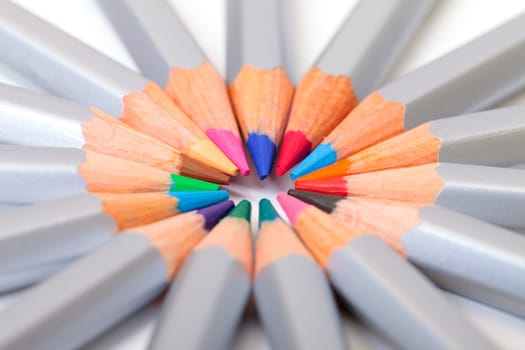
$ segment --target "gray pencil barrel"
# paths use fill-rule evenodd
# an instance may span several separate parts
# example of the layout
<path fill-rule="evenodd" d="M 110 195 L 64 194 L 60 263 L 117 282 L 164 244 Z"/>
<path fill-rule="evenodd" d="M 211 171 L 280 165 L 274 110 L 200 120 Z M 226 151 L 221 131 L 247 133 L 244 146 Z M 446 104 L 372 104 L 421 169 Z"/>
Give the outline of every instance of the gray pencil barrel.
<path fill-rule="evenodd" d="M 154 298 L 164 289 L 168 282 L 167 266 L 160 252 L 141 234 L 129 232 L 116 238 L 89 255 L 80 259 L 42 283 L 29 290 L 0 314 L 0 349 L 20 350 L 25 349 L 53 350 L 60 349 L 75 349 L 86 343 Z"/>
<path fill-rule="evenodd" d="M 3 47 L 0 51 L 0 59 L 17 71 L 40 86 L 56 95 L 88 105 L 95 105 L 111 115 L 120 116 L 122 112 L 122 97 L 129 92 L 142 90 L 147 83 L 145 78 L 99 52 L 9 1 L 0 1 L 0 41 Z"/>
<path fill-rule="evenodd" d="M 425 121 L 485 109 L 509 96 L 525 86 L 525 23 L 525 13 L 521 15 L 482 36 L 412 72 L 386 85 L 379 90 L 381 94 L 387 101 L 397 101 L 402 103 L 406 106 L 404 124 L 406 129 L 411 128 Z"/>
<path fill-rule="evenodd" d="M 135 60 L 140 70 L 147 76 L 163 86 L 167 83 L 171 67 L 177 67 L 190 69 L 197 67 L 205 61 L 205 56 L 187 29 L 178 17 L 169 1 L 165 0 L 114 0 L 110 1 L 98 0 L 99 4 L 104 10 L 115 29 Z"/>
<path fill-rule="evenodd" d="M 24 288 L 42 281 L 66 266 L 76 259 L 74 258 L 65 260 L 58 261 L 48 264 L 43 264 L 39 266 L 18 271 L 10 272 L 1 276 L 0 277 L 0 293 L 10 292 L 19 289 Z"/>
<path fill-rule="evenodd" d="M 59 266 L 65 262 L 93 250 L 112 237 L 117 231 L 117 224 L 103 210 L 101 199 L 95 195 L 84 193 L 20 208 L 0 214 L 0 270 L 0 292 L 23 286 L 21 281 L 27 285 L 35 282 L 45 276 L 44 272 L 55 265 Z M 8 280 L 18 280 L 14 285 L 10 285 Z"/>
<path fill-rule="evenodd" d="M 0 150 L 0 202 L 11 203 L 34 203 L 54 199 L 81 192 L 87 192 L 86 181 L 78 174 L 77 169 L 86 159 L 85 152 L 79 149 L 65 148 L 43 148 L 1 145 Z"/>
<path fill-rule="evenodd" d="M 93 114 L 88 107 L 63 99 L 42 93 L 0 83 L 0 143 L 32 146 L 81 148 L 85 144 L 81 124 L 92 119 Z"/>
<path fill-rule="evenodd" d="M 203 350 L 211 349 L 224 350 L 231 348 L 231 343 L 236 327 L 240 320 L 250 291 L 250 277 L 244 266 L 219 247 L 211 247 L 200 249 L 195 251 L 184 264 L 172 286 L 164 303 L 161 316 L 149 349 L 154 350 L 182 349 Z"/>
<path fill-rule="evenodd" d="M 254 295 L 256 300 L 258 312 L 273 349 L 300 349 L 304 350 L 313 349 L 348 349 L 342 329 L 337 309 L 327 280 L 322 270 L 310 259 L 296 255 L 291 255 L 273 262 L 263 268 L 256 277 L 254 284 Z"/>
<path fill-rule="evenodd" d="M 228 61 L 227 78 L 228 82 L 234 81 L 239 71 L 243 65 L 249 65 L 254 66 L 260 69 L 272 69 L 276 67 L 280 67 L 284 65 L 282 33 L 283 18 L 281 18 L 282 13 L 281 9 L 282 3 L 278 0 L 253 0 L 249 1 L 235 0 L 228 0 L 228 48 L 227 57 Z"/>
<path fill-rule="evenodd" d="M 525 175 L 522 170 L 518 169 L 491 167 L 446 163 L 438 164 L 437 172 L 445 184 L 433 203 L 480 219 L 501 226 L 521 230 L 525 229 Z"/>
<path fill-rule="evenodd" d="M 358 3 L 317 61 L 314 66 L 331 75 L 344 75 L 352 78 L 352 86 L 359 98 L 364 98 L 375 88 L 380 84 L 395 62 L 410 39 L 433 5 L 434 0 L 392 0 L 388 1 L 376 0 L 363 0 Z"/>
<path fill-rule="evenodd" d="M 377 236 L 365 235 L 354 239 L 344 247 L 335 251 L 328 261 L 327 268 L 331 281 L 342 296 L 363 319 L 383 333 L 403 349 L 434 349 L 439 350 L 494 349 L 485 337 L 474 328 L 449 302 L 441 292 L 413 267 L 390 249 Z"/>
<path fill-rule="evenodd" d="M 402 235 L 402 242 L 410 261 L 415 265 L 439 286 L 450 291 L 492 306 L 521 317 L 525 317 L 525 251 L 525 238 L 519 234 L 437 206 L 428 206 L 419 210 L 422 224 Z"/>
<path fill-rule="evenodd" d="M 429 127 L 430 133 L 440 139 L 440 148 L 438 158 L 440 162 L 445 162 L 501 166 L 507 166 L 519 163 L 525 162 L 525 114 L 525 106 L 517 106 L 513 107 L 503 108 L 432 121 Z"/>

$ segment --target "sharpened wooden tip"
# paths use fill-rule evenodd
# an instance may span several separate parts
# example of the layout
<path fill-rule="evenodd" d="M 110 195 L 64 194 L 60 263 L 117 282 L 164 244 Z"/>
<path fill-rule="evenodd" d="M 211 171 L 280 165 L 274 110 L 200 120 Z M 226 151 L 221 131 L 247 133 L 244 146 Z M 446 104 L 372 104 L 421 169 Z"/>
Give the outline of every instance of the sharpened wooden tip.
<path fill-rule="evenodd" d="M 228 214 L 209 234 L 195 249 L 201 250 L 210 247 L 220 247 L 230 254 L 230 256 L 236 260 L 244 266 L 249 275 L 251 275 L 252 269 L 252 239 L 250 225 L 251 205 L 249 201 L 243 200 L 232 209 Z"/>
<path fill-rule="evenodd" d="M 332 253 L 336 250 L 344 246 L 352 239 L 363 234 L 311 205 L 308 205 L 295 198 L 281 192 L 278 196 L 279 202 L 292 222 L 294 227 L 304 243 L 309 249 L 321 266 L 325 268 Z"/>
<path fill-rule="evenodd" d="M 138 226 L 146 225 L 178 214 L 179 212 L 177 208 L 178 202 L 176 198 L 169 196 L 164 192 L 155 192 L 151 193 L 128 193 L 124 194 L 108 193 L 92 193 L 102 199 L 104 212 L 110 216 L 116 221 L 119 230 L 123 230 Z"/>
<path fill-rule="evenodd" d="M 196 212 L 190 212 L 166 219 L 147 225 L 135 228 L 133 232 L 139 232 L 148 238 L 153 245 L 157 248 L 165 260 L 167 267 L 167 276 L 172 279 L 184 259 L 196 244 L 207 234 L 204 217 Z"/>
<path fill-rule="evenodd" d="M 357 104 L 357 98 L 352 88 L 350 78 L 343 76 L 333 76 L 325 73 L 317 68 L 313 68 L 306 74 L 297 87 L 292 106 L 287 131 L 295 130 L 299 130 L 304 132 L 314 147 L 322 141 L 324 137 L 340 123 L 343 119 Z"/>

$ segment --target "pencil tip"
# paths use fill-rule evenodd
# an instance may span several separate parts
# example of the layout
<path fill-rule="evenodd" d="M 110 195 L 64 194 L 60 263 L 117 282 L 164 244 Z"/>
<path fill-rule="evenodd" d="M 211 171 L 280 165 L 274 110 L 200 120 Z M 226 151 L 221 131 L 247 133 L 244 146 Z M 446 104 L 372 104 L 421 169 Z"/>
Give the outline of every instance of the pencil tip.
<path fill-rule="evenodd" d="M 284 137 L 276 166 L 276 172 L 280 177 L 301 160 L 311 151 L 312 145 L 304 133 L 297 131 L 287 131 Z"/>
<path fill-rule="evenodd" d="M 247 200 L 242 200 L 229 212 L 227 216 L 230 217 L 234 217 L 238 218 L 243 219 L 249 222 L 251 221 L 251 203 Z"/>
<path fill-rule="evenodd" d="M 337 160 L 337 153 L 334 149 L 331 143 L 325 144 L 322 143 L 313 150 L 292 172 L 290 176 L 293 180 L 310 173 L 321 168 L 323 168 L 336 162 Z"/>
<path fill-rule="evenodd" d="M 237 167 L 242 175 L 245 176 L 249 175 L 250 171 L 247 161 L 242 142 L 240 138 L 228 130 L 214 129 L 210 129 L 206 132 L 208 136 L 219 148 Z"/>
<path fill-rule="evenodd" d="M 230 210 L 234 207 L 234 203 L 232 200 L 228 200 L 198 210 L 197 212 L 204 217 L 205 221 L 205 225 L 204 226 L 206 230 L 209 230 L 215 226 L 220 219 L 227 215 Z"/>
<path fill-rule="evenodd" d="M 223 189 L 218 191 L 194 191 L 174 192 L 170 191 L 169 195 L 178 199 L 178 206 L 179 211 L 183 212 L 187 212 L 193 210 L 205 207 L 219 202 L 227 200 L 229 197 L 229 193 Z"/>
<path fill-rule="evenodd" d="M 336 207 L 338 202 L 347 197 L 327 195 L 309 192 L 307 191 L 300 191 L 291 189 L 288 190 L 288 194 L 297 198 L 307 203 L 311 204 L 328 213 L 331 213 Z"/>
<path fill-rule="evenodd" d="M 308 207 L 309 205 L 283 192 L 282 192 L 277 195 L 277 199 L 292 224 L 296 221 L 298 215 Z"/>
<path fill-rule="evenodd" d="M 310 180 L 299 180 L 295 182 L 295 189 L 298 190 L 314 192 L 335 195 L 344 196 L 348 195 L 347 183 L 344 177 L 336 177 L 334 178 L 325 178 Z"/>
<path fill-rule="evenodd" d="M 268 221 L 273 221 L 278 218 L 278 216 L 273 206 L 269 200 L 265 198 L 264 198 L 259 201 L 259 228 L 263 222 Z"/>
<path fill-rule="evenodd" d="M 255 165 L 260 180 L 264 180 L 271 172 L 275 158 L 276 151 L 276 147 L 273 141 L 266 135 L 258 133 L 250 133 L 248 136 L 247 145 L 253 161 Z"/>
<path fill-rule="evenodd" d="M 345 158 L 334 163 L 326 167 L 322 168 L 310 173 L 303 176 L 297 179 L 298 182 L 310 180 L 323 179 L 342 177 L 348 175 L 350 169 L 352 164 L 347 158 Z"/>
<path fill-rule="evenodd" d="M 171 186 L 170 191 L 211 191 L 218 190 L 220 186 L 214 183 L 196 179 L 176 174 L 171 174 L 172 185 Z"/>

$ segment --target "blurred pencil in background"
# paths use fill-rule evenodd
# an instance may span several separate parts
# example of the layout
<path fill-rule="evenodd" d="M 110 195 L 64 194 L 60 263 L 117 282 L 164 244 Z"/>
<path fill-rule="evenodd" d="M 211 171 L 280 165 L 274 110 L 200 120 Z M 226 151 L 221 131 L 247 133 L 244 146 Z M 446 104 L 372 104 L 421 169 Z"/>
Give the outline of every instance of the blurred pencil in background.
<path fill-rule="evenodd" d="M 117 237 L 90 254 L 78 260 L 44 282 L 29 290 L 0 313 L 0 322 L 3 326 L 0 338 L 0 348 L 9 349 L 40 349 L 45 350 L 78 348 L 148 303 L 160 294 L 173 278 L 185 257 L 215 223 L 231 209 L 233 203 L 228 201 L 203 209 L 135 228 Z"/>

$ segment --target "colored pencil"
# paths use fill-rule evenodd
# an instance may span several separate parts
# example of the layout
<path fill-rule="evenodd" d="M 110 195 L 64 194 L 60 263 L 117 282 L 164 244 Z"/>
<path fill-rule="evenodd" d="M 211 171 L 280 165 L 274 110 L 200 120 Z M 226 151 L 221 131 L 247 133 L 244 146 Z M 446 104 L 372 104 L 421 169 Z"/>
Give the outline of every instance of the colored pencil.
<path fill-rule="evenodd" d="M 302 177 L 298 180 L 327 178 L 394 168 L 406 167 L 436 162 L 447 162 L 499 166 L 508 166 L 525 161 L 525 129 L 524 106 L 508 107 L 427 122 L 417 127 L 365 149 L 332 165 Z"/>
<path fill-rule="evenodd" d="M 224 202 L 214 206 L 181 215 L 136 228 L 116 237 L 92 253 L 78 260 L 47 280 L 26 292 L 0 314 L 0 322 L 2 329 L 0 336 L 0 349 L 76 349 L 151 301 L 163 291 L 178 269 L 185 257 L 217 221 L 231 209 L 233 202 Z"/>
<path fill-rule="evenodd" d="M 238 168 L 243 175 L 248 175 L 250 170 L 248 166 L 242 143 L 229 98 L 226 85 L 219 74 L 206 57 L 180 20 L 167 0 L 126 0 L 104 1 L 99 2 L 142 72 L 159 84 L 166 85 L 165 91 L 181 108 L 206 134 Z"/>
<path fill-rule="evenodd" d="M 181 178 L 160 170 L 114 157 L 83 150 L 70 148 L 45 148 L 4 145 L 0 145 L 0 202 L 11 203 L 33 203 L 53 199 L 80 192 L 107 192 L 122 193 L 167 191 L 178 195 L 177 182 Z M 200 200 L 211 201 L 225 200 L 228 195 L 226 190 L 214 191 L 191 192 Z M 181 183 L 203 187 L 209 184 L 186 178 Z"/>
<path fill-rule="evenodd" d="M 73 102 L 37 92 L 0 83 L 0 143 L 34 146 L 57 147 L 70 147 L 81 148 L 98 152 L 141 163 L 175 173 L 220 183 L 228 183 L 228 176 L 196 160 L 192 159 L 166 144 L 134 130 L 99 110 L 90 108 Z"/>
<path fill-rule="evenodd" d="M 238 122 L 260 179 L 264 179 L 271 173 L 277 150 L 285 128 L 293 96 L 294 88 L 285 70 L 283 62 L 282 21 L 280 8 L 281 4 L 279 0 L 256 0 L 250 1 L 228 0 L 228 22 L 227 80 L 230 85 L 229 90 Z"/>
<path fill-rule="evenodd" d="M 243 200 L 196 246 L 183 265 L 166 298 L 156 330 L 149 347 L 150 350 L 171 349 L 209 349 L 226 350 L 232 347 L 232 340 L 241 317 L 250 292 L 252 264 L 252 242 L 250 226 L 251 207 L 250 202 Z"/>
<path fill-rule="evenodd" d="M 50 24 L 43 21 L 8 1 L 4 1 L 0 6 L 0 17 L 2 24 L 0 31 L 0 39 L 5 46 L 0 58 L 14 69 L 45 89 L 59 96 L 90 106 L 95 106 L 114 116 L 122 116 L 122 120 L 140 131 L 169 144 L 181 152 L 213 166 L 230 175 L 235 175 L 237 169 L 220 151 L 199 128 L 166 94 L 162 89 L 139 74 L 130 70 Z"/>
<path fill-rule="evenodd" d="M 523 211 L 525 204 L 525 177 L 522 170 L 516 169 L 448 163 L 434 163 L 413 167 L 401 168 L 336 178 L 323 179 L 300 182 L 296 184 L 296 189 L 346 196 L 353 195 L 427 204 L 436 204 L 480 219 L 498 225 L 514 229 L 525 229 L 525 219 Z"/>
<path fill-rule="evenodd" d="M 361 318 L 384 334 L 403 349 L 494 349 L 490 342 L 469 323 L 463 315 L 450 304 L 443 294 L 412 266 L 397 255 L 378 237 L 358 231 L 318 209 L 284 193 L 279 193 L 278 198 L 279 202 L 302 240 L 320 264 L 326 270 L 333 285 L 343 298 Z"/>
<path fill-rule="evenodd" d="M 341 323 L 336 305 L 328 282 L 322 270 L 317 264 L 289 226 L 280 219 L 268 199 L 262 199 L 259 203 L 259 233 L 257 241 L 254 280 L 254 295 L 257 305 L 258 314 L 264 327 L 273 349 L 330 349 L 335 350 L 348 348 L 347 343 L 342 331 Z"/>
<path fill-rule="evenodd" d="M 313 68 L 303 77 L 297 88 L 288 125 L 285 134 L 276 167 L 277 174 L 282 175 L 300 161 L 330 133 L 356 105 L 359 97 L 363 98 L 384 78 L 400 55 L 403 49 L 431 7 L 433 0 L 397 0 L 385 2 L 380 0 L 360 1 L 348 16 L 338 32 L 315 63 Z"/>
<path fill-rule="evenodd" d="M 358 229 L 378 235 L 394 249 L 422 271 L 440 287 L 460 295 L 473 299 L 519 316 L 525 318 L 525 283 L 522 277 L 525 271 L 525 238 L 519 234 L 435 205 L 407 205 L 406 203 L 353 197 L 349 198 L 333 196 L 310 196 L 306 193 L 292 193 L 293 195 L 309 202 L 330 213 L 334 217 L 350 224 Z"/>
<path fill-rule="evenodd" d="M 525 65 L 519 64 L 525 60 L 525 13 L 416 70 L 384 86 L 367 97 L 324 139 L 322 144 L 315 149 L 292 176 L 296 178 L 350 156 L 366 148 L 425 122 L 432 120 L 485 109 L 508 97 L 525 86 Z"/>
<path fill-rule="evenodd" d="M 80 193 L 47 202 L 17 208 L 5 213 L 0 213 L 0 225 L 3 229 L 0 233 L 0 293 L 30 285 L 48 276 L 51 272 L 64 266 L 74 259 L 94 249 L 115 235 L 117 231 L 147 224 L 176 215 L 183 210 L 202 205 L 194 203 L 191 197 L 178 198 L 161 193 L 128 193 L 124 194 L 106 193 Z"/>

